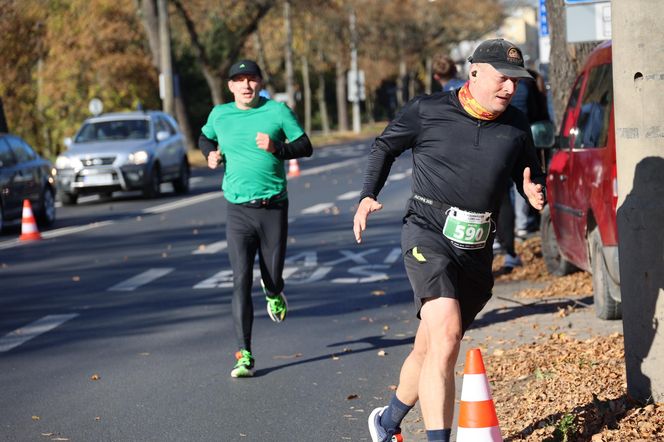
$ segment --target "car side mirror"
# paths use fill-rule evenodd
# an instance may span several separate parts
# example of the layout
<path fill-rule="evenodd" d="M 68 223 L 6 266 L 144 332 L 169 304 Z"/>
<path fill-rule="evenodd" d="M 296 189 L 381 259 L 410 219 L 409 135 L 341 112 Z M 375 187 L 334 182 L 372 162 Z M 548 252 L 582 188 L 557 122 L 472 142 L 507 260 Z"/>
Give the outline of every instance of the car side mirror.
<path fill-rule="evenodd" d="M 156 137 L 157 141 L 162 141 L 170 137 L 170 133 L 167 131 L 159 131 L 158 133 L 157 131 Z"/>
<path fill-rule="evenodd" d="M 70 137 L 65 137 L 63 141 L 64 145 L 68 148 L 70 148 L 72 144 L 72 138 Z"/>
<path fill-rule="evenodd" d="M 555 128 L 553 124 L 549 121 L 541 121 L 535 123 L 531 125 L 531 130 L 535 147 L 542 149 L 549 149 L 554 147 L 556 139 L 555 132 Z"/>

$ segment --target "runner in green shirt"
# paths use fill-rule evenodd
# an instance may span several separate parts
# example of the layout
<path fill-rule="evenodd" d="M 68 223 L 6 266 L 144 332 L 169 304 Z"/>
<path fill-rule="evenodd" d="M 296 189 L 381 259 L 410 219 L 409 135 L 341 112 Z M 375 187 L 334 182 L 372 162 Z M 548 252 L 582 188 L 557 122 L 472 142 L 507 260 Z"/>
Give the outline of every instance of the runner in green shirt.
<path fill-rule="evenodd" d="M 225 170 L 222 188 L 228 204 L 226 230 L 229 257 L 233 273 L 233 287 L 232 309 L 239 351 L 236 354 L 236 362 L 231 372 L 231 377 L 249 377 L 253 375 L 254 358 L 251 352 L 251 333 L 253 322 L 253 305 L 251 295 L 254 259 L 258 251 L 261 273 L 261 284 L 266 297 L 268 314 L 273 321 L 280 322 L 287 318 L 287 300 L 283 293 L 284 283 L 282 275 L 285 257 L 288 222 L 288 199 L 284 160 L 312 155 L 312 145 L 293 113 L 286 105 L 261 97 L 262 77 L 260 69 L 252 60 L 240 60 L 230 68 L 228 86 L 235 98 L 234 102 L 215 106 L 211 112 L 199 138 L 199 146 L 212 170 L 224 163 Z"/>

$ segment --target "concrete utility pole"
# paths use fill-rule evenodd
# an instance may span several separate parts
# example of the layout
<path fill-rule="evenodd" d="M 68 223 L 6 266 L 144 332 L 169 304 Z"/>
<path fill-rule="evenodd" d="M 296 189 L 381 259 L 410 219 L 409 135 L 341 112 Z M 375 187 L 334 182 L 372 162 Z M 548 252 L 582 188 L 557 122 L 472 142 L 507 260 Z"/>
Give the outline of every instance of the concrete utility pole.
<path fill-rule="evenodd" d="M 174 100 L 173 77 L 170 36 L 170 30 L 167 4 L 167 0 L 158 0 L 158 11 L 159 27 L 161 72 L 160 81 L 160 90 L 161 94 L 163 111 L 168 113 L 174 116 Z"/>
<path fill-rule="evenodd" d="M 664 125 L 661 120 L 664 113 L 664 53 L 662 53 L 661 24 L 664 20 L 664 3 L 660 0 L 612 0 L 613 73 L 618 187 L 619 197 L 617 215 L 619 240 L 620 270 L 628 395 L 637 400 L 662 402 L 664 398 L 664 335 L 658 326 L 664 326 L 664 191 Z"/>
<path fill-rule="evenodd" d="M 361 86 L 360 82 L 357 58 L 357 42 L 356 17 L 354 9 L 352 9 L 350 15 L 349 21 L 351 50 L 351 72 L 353 78 L 349 80 L 354 82 L 354 87 L 355 95 L 352 101 L 352 122 L 353 132 L 357 133 L 361 133 L 361 123 L 360 106 L 361 94 L 360 90 Z"/>

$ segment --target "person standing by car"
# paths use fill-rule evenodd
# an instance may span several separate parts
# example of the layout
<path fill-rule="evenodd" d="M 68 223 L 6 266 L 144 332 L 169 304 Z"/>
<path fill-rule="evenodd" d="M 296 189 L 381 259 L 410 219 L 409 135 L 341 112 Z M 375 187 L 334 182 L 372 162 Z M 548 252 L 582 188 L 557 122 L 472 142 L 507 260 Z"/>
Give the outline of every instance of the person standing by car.
<path fill-rule="evenodd" d="M 511 179 L 518 182 L 519 189 L 535 208 L 541 209 L 544 203 L 543 187 L 544 179 L 536 155 L 528 122 L 523 114 L 508 106 L 520 78 L 530 78 L 523 64 L 522 53 L 515 45 L 501 38 L 482 42 L 469 59 L 471 63 L 469 81 L 458 91 L 418 97 L 408 103 L 375 141 L 372 147 L 353 228 L 356 241 L 360 243 L 370 214 L 383 208 L 376 198 L 387 178 L 392 164 L 399 155 L 410 148 L 413 156 L 413 194 L 408 203 L 402 229 L 402 248 L 406 270 L 414 293 L 417 316 L 420 320 L 413 349 L 402 365 L 398 387 L 389 405 L 374 409 L 369 417 L 369 430 L 373 442 L 386 441 L 400 432 L 399 424 L 419 399 L 429 441 L 449 441 L 453 416 L 455 392 L 454 370 L 462 336 L 492 295 L 492 245 L 497 211 Z"/>
<path fill-rule="evenodd" d="M 266 297 L 268 314 L 274 322 L 282 322 L 286 317 L 288 307 L 286 297 L 283 293 L 284 283 L 282 275 L 285 260 L 288 220 L 288 199 L 284 160 L 312 155 L 312 145 L 291 110 L 284 104 L 261 97 L 262 75 L 259 66 L 252 60 L 241 60 L 232 65 L 229 71 L 228 87 L 235 98 L 234 102 L 215 106 L 209 115 L 199 140 L 199 145 L 211 170 L 225 163 L 225 170 L 222 187 L 227 203 L 227 216 L 226 231 L 229 257 L 233 273 L 232 311 L 238 348 L 235 364 L 231 372 L 232 377 L 253 377 L 254 358 L 251 352 L 251 338 L 254 310 L 251 296 L 254 260 L 258 251 L 261 274 L 261 284 Z"/>
<path fill-rule="evenodd" d="M 452 58 L 447 55 L 439 54 L 434 58 L 432 66 L 434 79 L 440 84 L 444 92 L 454 90 L 462 87 L 465 83 L 465 81 L 457 76 L 457 68 Z"/>

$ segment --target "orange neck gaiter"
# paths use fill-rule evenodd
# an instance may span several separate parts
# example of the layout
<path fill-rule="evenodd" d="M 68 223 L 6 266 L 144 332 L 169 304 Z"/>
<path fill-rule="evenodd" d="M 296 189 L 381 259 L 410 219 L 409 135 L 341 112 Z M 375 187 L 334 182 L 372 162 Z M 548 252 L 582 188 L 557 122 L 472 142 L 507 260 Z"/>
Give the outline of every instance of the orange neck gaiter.
<path fill-rule="evenodd" d="M 495 120 L 501 113 L 493 113 L 485 109 L 471 94 L 469 87 L 469 82 L 466 82 L 464 86 L 459 90 L 458 95 L 460 102 L 466 112 L 475 118 L 483 120 Z"/>

